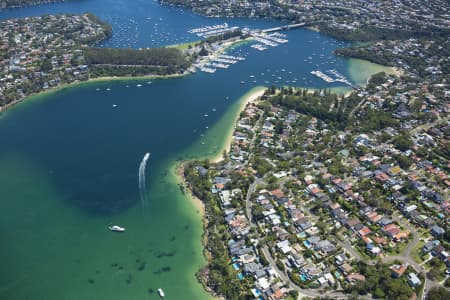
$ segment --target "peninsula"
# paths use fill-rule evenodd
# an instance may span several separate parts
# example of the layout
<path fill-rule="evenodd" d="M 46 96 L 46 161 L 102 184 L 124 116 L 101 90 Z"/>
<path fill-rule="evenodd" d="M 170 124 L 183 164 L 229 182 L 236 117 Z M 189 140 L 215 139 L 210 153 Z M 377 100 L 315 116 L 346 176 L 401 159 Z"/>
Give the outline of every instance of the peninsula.
<path fill-rule="evenodd" d="M 66 0 L 5 0 L 0 3 L 0 10 L 2 9 L 11 8 L 15 8 L 29 6 L 41 4 L 46 3 L 58 2 L 62 2 Z"/>
<path fill-rule="evenodd" d="M 71 83 L 84 81 L 98 77 L 123 76 L 156 76 L 182 74 L 189 67 L 190 62 L 186 55 L 176 48 L 144 49 L 120 49 L 94 48 L 95 45 L 111 36 L 112 32 L 111 26 L 102 21 L 92 14 L 74 15 L 49 15 L 19 19 L 0 20 L 0 111 L 22 100 L 30 95 Z"/>

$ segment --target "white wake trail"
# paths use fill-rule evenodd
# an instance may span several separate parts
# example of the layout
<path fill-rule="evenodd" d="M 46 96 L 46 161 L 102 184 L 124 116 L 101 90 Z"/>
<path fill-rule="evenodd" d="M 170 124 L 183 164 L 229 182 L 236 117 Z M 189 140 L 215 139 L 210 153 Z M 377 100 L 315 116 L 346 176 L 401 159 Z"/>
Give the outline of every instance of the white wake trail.
<path fill-rule="evenodd" d="M 140 164 L 139 169 L 139 189 L 141 204 L 143 208 L 145 207 L 147 202 L 146 195 L 146 172 L 145 174 L 147 162 L 150 156 L 150 153 L 146 153 L 143 158 Z"/>

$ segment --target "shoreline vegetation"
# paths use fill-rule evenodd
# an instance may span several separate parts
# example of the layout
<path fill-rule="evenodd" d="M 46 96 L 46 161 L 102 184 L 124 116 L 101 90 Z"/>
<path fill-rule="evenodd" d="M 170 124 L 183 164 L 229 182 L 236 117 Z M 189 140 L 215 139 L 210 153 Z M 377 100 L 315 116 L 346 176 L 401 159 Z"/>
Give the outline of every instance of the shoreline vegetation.
<path fill-rule="evenodd" d="M 152 79 L 165 79 L 178 78 L 186 76 L 190 74 L 190 72 L 186 71 L 180 74 L 160 75 L 129 76 L 111 76 L 97 77 L 91 78 L 87 80 L 81 81 L 76 81 L 49 88 L 49 89 L 33 93 L 23 98 L 9 103 L 0 108 L 0 118 L 2 114 L 8 111 L 17 105 L 38 98 L 42 97 L 49 96 L 63 90 L 68 89 L 75 88 L 96 83 L 100 83 L 116 81 L 142 81 Z"/>
<path fill-rule="evenodd" d="M 1 2 L 0 5 L 0 11 L 4 9 L 21 8 L 25 7 L 38 5 L 48 3 L 66 2 L 64 1 L 66 0 L 6 0 Z"/>

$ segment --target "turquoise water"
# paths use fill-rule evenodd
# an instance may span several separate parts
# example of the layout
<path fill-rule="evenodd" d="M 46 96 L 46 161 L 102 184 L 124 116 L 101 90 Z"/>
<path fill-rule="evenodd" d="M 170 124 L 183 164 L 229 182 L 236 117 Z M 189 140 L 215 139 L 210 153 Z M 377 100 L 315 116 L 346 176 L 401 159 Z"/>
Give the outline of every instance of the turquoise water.
<path fill-rule="evenodd" d="M 349 75 L 349 61 L 332 56 L 333 49 L 344 44 L 309 30 L 288 31 L 289 43 L 260 53 L 245 44 L 230 51 L 248 57 L 245 61 L 213 74 L 200 73 L 177 79 L 142 81 L 131 80 L 89 83 L 31 99 L 0 115 L 0 239 L 2 243 L 0 261 L 0 299 L 156 299 L 156 288 L 164 288 L 167 299 L 210 299 L 197 282 L 194 274 L 204 263 L 201 245 L 201 218 L 190 200 L 179 190 L 173 170 L 179 160 L 219 153 L 226 134 L 232 126 L 240 105 L 239 97 L 255 86 L 291 84 L 319 88 L 325 84 L 308 74 L 311 70 L 335 68 Z M 168 44 L 196 39 L 185 32 L 192 27 L 222 23 L 226 21 L 202 18 L 182 9 L 163 7 L 152 1 L 88 0 L 40 6 L 0 12 L 0 18 L 17 17 L 47 13 L 92 11 L 114 24 L 114 37 L 103 46 L 140 46 Z M 148 200 L 142 204 L 139 198 L 138 167 L 146 152 L 151 153 L 146 172 Z M 225 20 L 230 23 L 265 28 L 279 23 L 265 20 L 242 20 Z M 112 233 L 106 229 L 110 223 L 128 228 L 124 234 Z M 162 28 L 155 33 L 155 19 Z"/>

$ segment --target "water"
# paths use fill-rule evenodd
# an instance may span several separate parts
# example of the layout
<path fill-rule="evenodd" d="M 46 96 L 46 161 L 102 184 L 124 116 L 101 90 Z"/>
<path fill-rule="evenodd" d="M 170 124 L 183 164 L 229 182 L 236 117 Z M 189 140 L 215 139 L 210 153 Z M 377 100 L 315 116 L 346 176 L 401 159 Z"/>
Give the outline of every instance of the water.
<path fill-rule="evenodd" d="M 246 60 L 214 74 L 199 73 L 186 77 L 167 80 L 138 81 L 130 80 L 90 83 L 31 99 L 0 115 L 0 209 L 2 213 L 0 220 L 0 299 L 151 299 L 156 297 L 156 288 L 163 288 L 167 299 L 211 299 L 197 282 L 194 274 L 204 263 L 201 244 L 201 219 L 196 209 L 177 184 L 174 168 L 179 160 L 214 154 L 220 151 L 240 107 L 240 96 L 258 85 L 284 85 L 295 80 L 297 86 L 326 87 L 323 82 L 309 74 L 311 70 L 336 68 L 356 82 L 367 79 L 351 71 L 365 63 L 333 57 L 332 50 L 345 44 L 311 31 L 301 29 L 287 32 L 289 43 L 260 53 L 246 44 L 232 49 L 229 53 L 247 56 Z M 15 17 L 47 13 L 92 11 L 113 24 L 114 36 L 103 46 L 142 47 L 176 43 L 196 39 L 186 31 L 199 26 L 224 23 L 223 19 L 206 19 L 179 8 L 162 7 L 151 1 L 99 0 L 82 0 L 0 12 L 0 18 Z M 142 190 L 136 187 L 136 168 L 143 154 L 151 151 L 151 167 L 143 170 L 147 178 Z M 237 24 L 265 28 L 280 24 L 272 20 L 225 20 L 231 25 Z M 107 224 L 115 224 L 128 228 L 124 234 L 118 234 L 108 231 Z M 142 205 L 141 191 L 149 199 Z"/>

